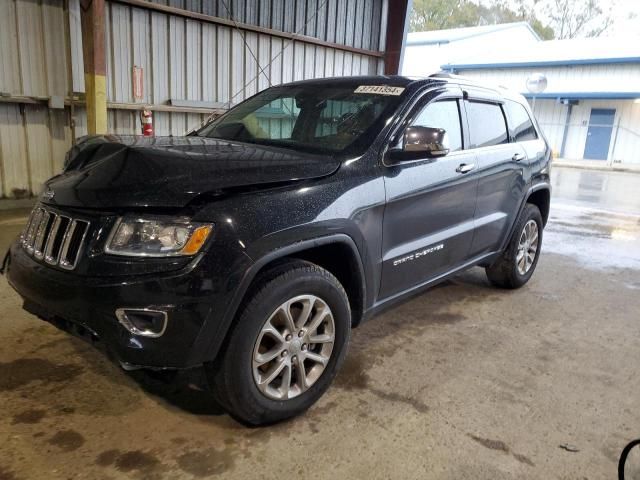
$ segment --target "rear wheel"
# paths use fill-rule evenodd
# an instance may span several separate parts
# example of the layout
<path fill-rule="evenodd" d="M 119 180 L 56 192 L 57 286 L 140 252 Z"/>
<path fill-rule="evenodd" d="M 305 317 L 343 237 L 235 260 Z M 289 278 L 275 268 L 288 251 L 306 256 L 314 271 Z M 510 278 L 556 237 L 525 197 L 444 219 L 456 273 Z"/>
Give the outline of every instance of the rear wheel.
<path fill-rule="evenodd" d="M 490 266 L 485 269 L 490 282 L 498 287 L 514 289 L 521 287 L 529 281 L 537 265 L 541 247 L 543 226 L 542 217 L 537 206 L 527 203 L 519 219 L 511 239 L 506 249 L 498 259 Z"/>
<path fill-rule="evenodd" d="M 292 261 L 259 279 L 231 334 L 220 362 L 211 373 L 216 394 L 230 414 L 242 422 L 253 425 L 268 424 L 298 415 L 317 401 L 330 385 L 345 357 L 350 335 L 351 318 L 347 295 L 340 283 L 330 272 L 308 262 Z"/>

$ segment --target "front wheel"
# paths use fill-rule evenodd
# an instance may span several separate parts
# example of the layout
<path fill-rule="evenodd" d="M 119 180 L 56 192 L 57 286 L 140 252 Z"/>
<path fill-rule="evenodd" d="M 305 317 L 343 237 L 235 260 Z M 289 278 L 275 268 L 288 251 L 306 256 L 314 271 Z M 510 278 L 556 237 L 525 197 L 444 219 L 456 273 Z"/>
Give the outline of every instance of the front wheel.
<path fill-rule="evenodd" d="M 499 287 L 512 289 L 519 288 L 529 281 L 537 265 L 541 248 L 543 226 L 542 217 L 537 206 L 527 203 L 519 218 L 513 235 L 506 249 L 498 259 L 490 266 L 485 269 L 490 282 Z"/>
<path fill-rule="evenodd" d="M 211 373 L 216 394 L 230 414 L 242 422 L 252 425 L 269 424 L 295 416 L 306 410 L 322 396 L 335 376 L 345 356 L 350 336 L 351 319 L 348 298 L 339 281 L 329 272 L 314 264 L 300 261 L 292 261 L 261 277 L 255 287 L 231 334 L 220 362 Z"/>

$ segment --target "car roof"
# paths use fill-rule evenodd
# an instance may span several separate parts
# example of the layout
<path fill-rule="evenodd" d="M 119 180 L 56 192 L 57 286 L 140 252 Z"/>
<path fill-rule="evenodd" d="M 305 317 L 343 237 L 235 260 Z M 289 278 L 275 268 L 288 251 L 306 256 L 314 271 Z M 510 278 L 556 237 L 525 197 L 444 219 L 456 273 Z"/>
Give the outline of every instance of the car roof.
<path fill-rule="evenodd" d="M 301 80 L 284 84 L 282 86 L 306 85 L 355 87 L 361 85 L 381 85 L 403 87 L 413 91 L 429 85 L 448 84 L 457 85 L 464 88 L 464 86 L 479 88 L 490 91 L 506 99 L 514 100 L 520 103 L 526 102 L 523 96 L 517 92 L 507 89 L 506 87 L 486 84 L 461 76 L 455 75 L 445 72 L 437 72 L 425 77 L 419 77 L 396 75 L 377 75 L 355 76 L 328 77 L 315 79 Z"/>

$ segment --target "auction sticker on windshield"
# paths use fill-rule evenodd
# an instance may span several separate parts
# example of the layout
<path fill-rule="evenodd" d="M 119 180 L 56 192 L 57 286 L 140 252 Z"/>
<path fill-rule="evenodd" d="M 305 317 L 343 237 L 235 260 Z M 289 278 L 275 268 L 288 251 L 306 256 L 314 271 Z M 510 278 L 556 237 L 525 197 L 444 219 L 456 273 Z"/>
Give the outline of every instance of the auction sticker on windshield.
<path fill-rule="evenodd" d="M 357 87 L 354 93 L 365 93 L 369 94 L 390 95 L 399 95 L 406 89 L 403 87 L 397 87 L 382 85 L 362 85 Z"/>

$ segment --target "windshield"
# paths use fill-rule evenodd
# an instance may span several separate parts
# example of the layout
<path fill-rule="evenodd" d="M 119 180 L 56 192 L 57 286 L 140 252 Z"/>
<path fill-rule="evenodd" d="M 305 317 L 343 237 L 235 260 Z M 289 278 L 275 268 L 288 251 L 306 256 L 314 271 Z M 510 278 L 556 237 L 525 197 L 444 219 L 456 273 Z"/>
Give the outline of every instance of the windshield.
<path fill-rule="evenodd" d="M 305 84 L 270 88 L 242 103 L 199 131 L 197 135 L 228 140 L 298 149 L 313 152 L 343 152 L 362 146 L 367 147 L 384 125 L 384 121 L 399 105 L 403 88 L 388 88 L 385 92 L 392 90 L 393 94 L 377 93 L 375 88 L 359 88 L 364 93 L 356 92 L 358 85 L 342 86 L 330 86 Z"/>

